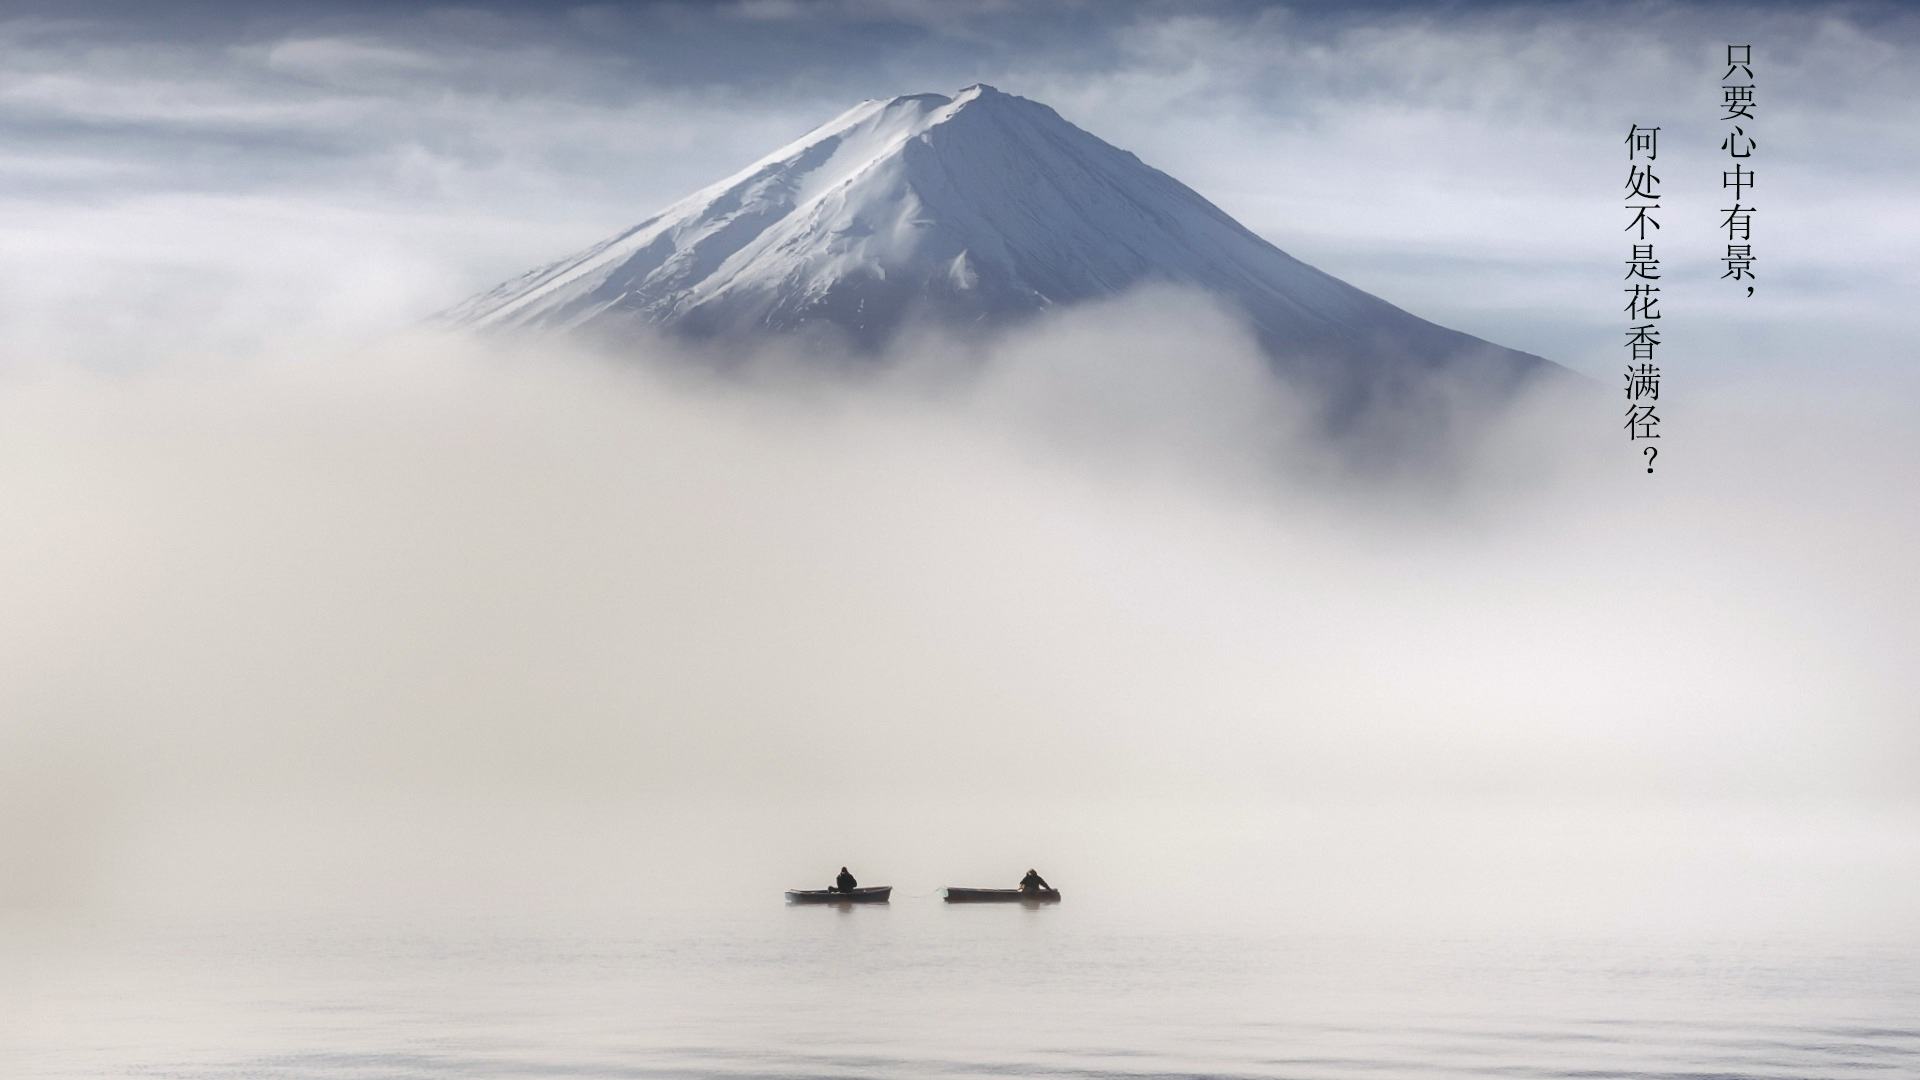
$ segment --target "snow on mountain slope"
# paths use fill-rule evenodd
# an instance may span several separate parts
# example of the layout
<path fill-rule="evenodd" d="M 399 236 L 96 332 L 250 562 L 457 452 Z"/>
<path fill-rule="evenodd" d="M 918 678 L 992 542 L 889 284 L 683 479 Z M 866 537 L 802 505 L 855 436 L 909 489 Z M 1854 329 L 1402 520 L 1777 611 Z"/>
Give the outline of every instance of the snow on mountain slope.
<path fill-rule="evenodd" d="M 1245 313 L 1266 349 L 1284 367 L 1308 366 L 1362 377 L 1453 365 L 1508 377 L 1556 365 L 1429 323 L 1300 262 L 1251 232 L 1180 182 L 1067 122 L 1044 105 L 978 84 L 954 95 L 920 94 L 861 104 L 763 159 L 584 252 L 518 277 L 449 311 L 446 318 L 464 327 L 613 331 L 636 322 L 703 337 L 831 325 L 864 346 L 882 345 L 909 318 L 992 326 L 1049 307 L 1118 294 L 1149 282 L 1199 288 Z"/>

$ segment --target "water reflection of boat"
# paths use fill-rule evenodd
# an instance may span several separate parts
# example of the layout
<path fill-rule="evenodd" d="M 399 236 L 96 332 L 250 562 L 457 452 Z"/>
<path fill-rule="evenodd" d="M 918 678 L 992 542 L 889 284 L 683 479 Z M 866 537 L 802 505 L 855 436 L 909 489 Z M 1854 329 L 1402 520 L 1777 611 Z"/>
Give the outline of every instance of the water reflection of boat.
<path fill-rule="evenodd" d="M 949 887 L 945 890 L 947 903 L 1049 903 L 1061 901 L 1060 891 L 1052 888 L 1030 890 L 1015 888 L 1000 889 L 982 888 Z"/>
<path fill-rule="evenodd" d="M 787 890 L 785 895 L 788 902 L 798 904 L 842 904 L 865 903 L 889 903 L 891 886 L 861 887 L 846 891 L 824 889 L 818 890 Z"/>

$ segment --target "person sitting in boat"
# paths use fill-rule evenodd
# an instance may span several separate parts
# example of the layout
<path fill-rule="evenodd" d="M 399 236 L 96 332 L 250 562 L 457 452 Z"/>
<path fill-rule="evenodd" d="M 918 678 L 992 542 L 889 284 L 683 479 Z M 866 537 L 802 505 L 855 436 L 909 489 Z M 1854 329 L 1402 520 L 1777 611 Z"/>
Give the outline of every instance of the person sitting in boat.
<path fill-rule="evenodd" d="M 1045 880 L 1031 867 L 1019 884 L 1022 891 L 1029 892 L 1043 891 L 1051 888 Z"/>
<path fill-rule="evenodd" d="M 857 886 L 857 881 L 844 865 L 840 870 L 830 891 L 845 893 L 853 891 Z"/>

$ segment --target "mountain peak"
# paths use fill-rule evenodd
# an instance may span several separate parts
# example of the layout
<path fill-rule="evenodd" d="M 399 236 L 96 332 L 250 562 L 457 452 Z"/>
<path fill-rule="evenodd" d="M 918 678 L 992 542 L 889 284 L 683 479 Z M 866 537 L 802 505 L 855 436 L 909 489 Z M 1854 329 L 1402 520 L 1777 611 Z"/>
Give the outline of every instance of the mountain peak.
<path fill-rule="evenodd" d="M 959 104 L 980 99 L 1014 99 L 1013 95 L 1006 94 L 990 84 L 976 82 L 949 95 L 933 92 L 927 92 L 901 95 L 885 100 L 886 105 L 929 103 L 937 105 Z M 878 99 L 867 99 L 868 103 Z"/>
<path fill-rule="evenodd" d="M 451 321 L 472 327 L 610 331 L 640 323 L 702 338 L 832 327 L 857 346 L 878 347 L 914 318 L 973 328 L 998 326 L 1059 305 L 1116 295 L 1149 282 L 1196 288 L 1243 312 L 1277 365 L 1369 373 L 1463 363 L 1516 375 L 1552 364 L 1426 322 L 1288 256 L 1174 179 L 1064 120 L 1051 108 L 981 83 L 948 95 L 930 93 L 864 101 L 772 154 L 584 252 L 523 275 L 448 312 Z"/>

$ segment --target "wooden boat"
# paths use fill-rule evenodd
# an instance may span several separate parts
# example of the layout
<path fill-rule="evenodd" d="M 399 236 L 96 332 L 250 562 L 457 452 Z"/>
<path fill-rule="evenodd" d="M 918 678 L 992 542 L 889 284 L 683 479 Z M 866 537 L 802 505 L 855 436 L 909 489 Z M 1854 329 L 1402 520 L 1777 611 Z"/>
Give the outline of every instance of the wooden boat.
<path fill-rule="evenodd" d="M 873 887 L 859 887 L 847 892 L 826 889 L 816 890 L 787 890 L 785 894 L 787 902 L 795 904 L 830 904 L 889 903 L 891 886 Z"/>
<path fill-rule="evenodd" d="M 1061 898 L 1059 890 L 1053 888 L 1028 890 L 1016 888 L 1004 889 L 949 887 L 945 890 L 945 900 L 949 903 L 1030 903 L 1034 904 L 1059 902 Z"/>

